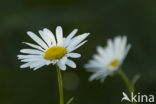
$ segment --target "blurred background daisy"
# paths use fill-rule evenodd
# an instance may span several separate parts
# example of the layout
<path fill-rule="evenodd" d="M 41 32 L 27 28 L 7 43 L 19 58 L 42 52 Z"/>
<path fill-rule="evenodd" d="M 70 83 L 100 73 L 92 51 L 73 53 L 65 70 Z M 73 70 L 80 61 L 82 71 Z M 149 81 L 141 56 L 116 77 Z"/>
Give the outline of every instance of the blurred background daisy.
<path fill-rule="evenodd" d="M 92 72 L 94 73 L 90 76 L 89 81 L 95 80 L 99 80 L 100 78 L 101 82 L 103 82 L 107 76 L 112 75 L 118 70 L 119 70 L 123 62 L 126 57 L 131 46 L 129 43 L 127 46 L 127 38 L 126 36 L 120 37 L 122 36 L 118 36 L 113 39 L 115 40 L 108 39 L 107 44 L 108 45 L 104 47 L 100 46 L 97 46 L 96 51 L 97 49 L 97 54 L 95 54 L 93 55 L 93 59 L 89 60 L 87 64 L 84 65 L 84 67 L 88 70 L 86 71 Z"/>
<path fill-rule="evenodd" d="M 140 92 L 146 94 L 156 94 L 156 67 L 155 63 L 156 55 L 156 17 L 156 0 L 84 0 L 75 0 L 77 1 L 69 0 L 64 1 L 62 0 L 1 0 L 0 3 L 0 49 L 0 104 L 58 104 L 59 94 L 57 97 L 58 92 L 57 87 L 52 84 L 57 83 L 56 68 L 44 66 L 39 70 L 33 71 L 28 68 L 22 69 L 18 68 L 21 64 L 17 59 L 17 55 L 24 45 L 20 43 L 24 41 L 32 43 L 35 42 L 25 34 L 29 30 L 36 32 L 40 29 L 47 28 L 53 31 L 58 26 L 62 26 L 65 38 L 75 27 L 79 29 L 78 35 L 81 33 L 89 32 L 92 34 L 88 37 L 89 42 L 81 48 L 75 51 L 79 53 L 84 57 L 72 60 L 78 65 L 76 69 L 71 69 L 64 72 L 63 73 L 65 97 L 65 102 L 73 96 L 74 98 L 73 104 L 121 104 L 122 91 L 126 88 L 119 75 L 105 79 L 105 83 L 99 83 L 99 81 L 88 82 L 88 78 L 91 73 L 85 71 L 83 67 L 96 51 L 96 46 L 101 45 L 105 47 L 109 38 L 113 39 L 116 35 L 126 35 L 128 38 L 128 43 L 133 44 L 122 66 L 125 72 L 131 80 L 136 73 L 141 74 L 141 78 L 136 85 L 136 89 Z M 25 48 L 29 48 L 26 45 Z"/>

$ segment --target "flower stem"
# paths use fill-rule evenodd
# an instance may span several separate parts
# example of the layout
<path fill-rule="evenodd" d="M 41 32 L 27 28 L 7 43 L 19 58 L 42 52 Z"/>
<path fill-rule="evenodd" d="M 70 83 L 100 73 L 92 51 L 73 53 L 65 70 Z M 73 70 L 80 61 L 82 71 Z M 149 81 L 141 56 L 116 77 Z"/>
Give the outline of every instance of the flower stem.
<path fill-rule="evenodd" d="M 131 82 L 125 74 L 121 69 L 118 69 L 117 71 L 125 83 L 128 90 L 129 96 L 131 96 L 131 92 L 135 93 L 135 91 L 134 87 Z M 136 102 L 132 102 L 132 104 L 136 104 Z"/>
<path fill-rule="evenodd" d="M 59 88 L 60 100 L 60 104 L 63 104 L 64 103 L 63 96 L 63 87 L 62 80 L 61 71 L 59 67 L 57 66 L 56 65 L 57 71 L 58 80 Z"/>

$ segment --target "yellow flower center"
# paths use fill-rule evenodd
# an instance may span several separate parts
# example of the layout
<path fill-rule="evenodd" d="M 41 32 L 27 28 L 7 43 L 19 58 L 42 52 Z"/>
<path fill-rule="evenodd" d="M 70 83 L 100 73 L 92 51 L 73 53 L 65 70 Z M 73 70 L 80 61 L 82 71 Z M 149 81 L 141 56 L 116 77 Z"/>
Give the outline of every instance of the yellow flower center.
<path fill-rule="evenodd" d="M 48 60 L 59 59 L 63 57 L 67 52 L 67 51 L 64 47 L 58 46 L 52 46 L 54 47 L 49 47 L 51 48 L 47 49 L 44 55 L 44 58 Z"/>
<path fill-rule="evenodd" d="M 114 59 L 114 60 L 110 62 L 109 66 L 117 67 L 119 60 L 118 59 Z"/>

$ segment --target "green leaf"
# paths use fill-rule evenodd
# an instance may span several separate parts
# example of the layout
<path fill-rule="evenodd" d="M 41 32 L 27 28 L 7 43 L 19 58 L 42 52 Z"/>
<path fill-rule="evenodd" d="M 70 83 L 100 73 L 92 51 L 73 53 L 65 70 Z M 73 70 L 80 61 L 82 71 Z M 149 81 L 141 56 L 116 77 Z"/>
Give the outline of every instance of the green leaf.
<path fill-rule="evenodd" d="M 132 82 L 132 83 L 134 87 L 137 81 L 138 81 L 141 76 L 140 74 L 137 74 L 133 77 Z"/>
<path fill-rule="evenodd" d="M 70 98 L 66 104 L 70 104 L 74 99 L 74 97 Z"/>

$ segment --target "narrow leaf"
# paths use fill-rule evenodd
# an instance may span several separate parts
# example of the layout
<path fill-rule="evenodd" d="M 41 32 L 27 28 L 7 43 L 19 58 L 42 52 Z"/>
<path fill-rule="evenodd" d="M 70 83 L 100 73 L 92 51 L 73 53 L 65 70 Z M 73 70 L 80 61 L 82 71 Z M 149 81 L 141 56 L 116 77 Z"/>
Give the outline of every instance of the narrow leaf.
<path fill-rule="evenodd" d="M 74 97 L 73 97 L 71 98 L 70 98 L 66 104 L 71 104 L 71 103 L 74 99 Z"/>
<path fill-rule="evenodd" d="M 132 83 L 134 87 L 137 81 L 138 81 L 141 76 L 140 74 L 137 74 L 133 77 L 132 82 Z"/>

